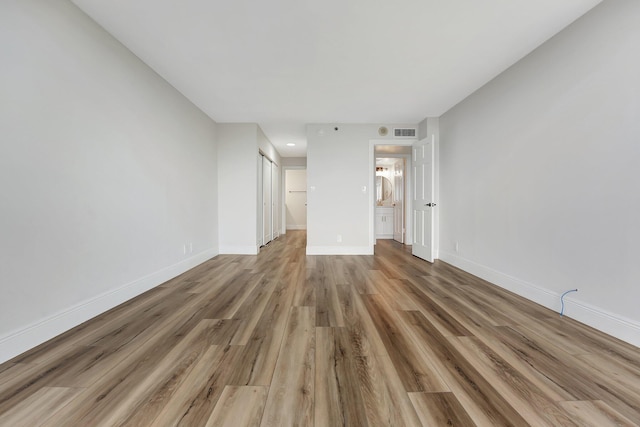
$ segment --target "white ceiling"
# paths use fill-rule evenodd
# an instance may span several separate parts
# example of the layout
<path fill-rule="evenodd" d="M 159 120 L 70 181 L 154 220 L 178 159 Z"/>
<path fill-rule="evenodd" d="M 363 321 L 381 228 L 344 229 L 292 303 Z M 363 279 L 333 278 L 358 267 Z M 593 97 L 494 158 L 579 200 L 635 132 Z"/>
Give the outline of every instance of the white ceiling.
<path fill-rule="evenodd" d="M 306 152 L 305 123 L 417 123 L 428 116 L 439 116 L 597 4 L 602 0 L 287 0 L 260 1 L 256 0 L 72 0 L 83 10 L 213 119 L 219 122 L 258 122 L 282 156 L 304 156 Z M 286 146 L 287 141 L 297 143 L 293 149 Z"/>

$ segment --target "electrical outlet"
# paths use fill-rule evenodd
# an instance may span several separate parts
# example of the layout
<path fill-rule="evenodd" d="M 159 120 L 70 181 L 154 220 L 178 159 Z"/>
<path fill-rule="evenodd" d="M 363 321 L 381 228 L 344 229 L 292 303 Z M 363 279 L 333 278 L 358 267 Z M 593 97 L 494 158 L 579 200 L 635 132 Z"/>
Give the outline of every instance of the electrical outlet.
<path fill-rule="evenodd" d="M 342 235 L 338 234 L 337 237 L 337 242 L 340 243 L 342 242 Z"/>
<path fill-rule="evenodd" d="M 185 243 L 183 246 L 183 254 L 186 254 L 187 252 L 187 246 Z"/>
<path fill-rule="evenodd" d="M 192 242 L 188 245 L 190 245 L 190 250 L 189 248 L 190 253 L 193 253 L 193 244 Z"/>
<path fill-rule="evenodd" d="M 456 240 L 455 245 L 455 252 L 458 253 L 459 251 L 459 244 Z"/>

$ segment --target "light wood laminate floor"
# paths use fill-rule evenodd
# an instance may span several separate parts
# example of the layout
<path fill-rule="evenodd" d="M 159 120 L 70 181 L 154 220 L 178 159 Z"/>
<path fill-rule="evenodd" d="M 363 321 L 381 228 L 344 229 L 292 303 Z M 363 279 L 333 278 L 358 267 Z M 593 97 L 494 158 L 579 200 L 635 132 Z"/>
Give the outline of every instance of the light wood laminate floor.
<path fill-rule="evenodd" d="M 290 426 L 502 426 L 628 426 L 640 424 L 640 350 L 505 291 L 442 262 L 430 264 L 411 256 L 407 248 L 392 241 L 378 241 L 375 256 L 305 256 L 305 232 L 292 231 L 268 245 L 258 256 L 220 256 L 0 366 L 0 426 Z"/>

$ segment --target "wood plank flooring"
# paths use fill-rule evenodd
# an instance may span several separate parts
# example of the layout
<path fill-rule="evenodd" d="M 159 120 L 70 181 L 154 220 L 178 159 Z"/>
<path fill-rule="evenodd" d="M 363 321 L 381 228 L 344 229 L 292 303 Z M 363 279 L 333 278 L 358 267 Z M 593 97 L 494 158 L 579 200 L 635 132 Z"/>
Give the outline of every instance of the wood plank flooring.
<path fill-rule="evenodd" d="M 442 262 L 430 264 L 411 256 L 408 248 L 389 240 L 377 242 L 375 256 L 305 256 L 306 237 L 303 231 L 291 231 L 264 248 L 258 256 L 221 255 L 148 292 L 0 366 L 0 426 L 423 426 L 640 426 L 640 350 L 530 302 Z"/>

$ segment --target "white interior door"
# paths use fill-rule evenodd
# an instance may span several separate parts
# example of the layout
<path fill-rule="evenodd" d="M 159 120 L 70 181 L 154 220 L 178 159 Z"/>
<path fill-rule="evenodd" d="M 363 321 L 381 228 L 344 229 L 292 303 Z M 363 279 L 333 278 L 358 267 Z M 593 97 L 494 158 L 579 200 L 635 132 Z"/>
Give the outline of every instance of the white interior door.
<path fill-rule="evenodd" d="M 265 245 L 272 240 L 272 168 L 272 163 L 265 157 L 263 157 L 262 178 L 262 184 L 263 220 L 263 245 Z"/>
<path fill-rule="evenodd" d="M 393 170 L 393 177 L 394 181 L 393 192 L 394 220 L 394 224 L 393 239 L 401 243 L 404 243 L 404 234 L 405 230 L 404 219 L 404 205 L 405 187 L 404 172 L 405 168 L 404 163 L 404 159 L 400 159 L 394 163 Z"/>
<path fill-rule="evenodd" d="M 434 186 L 434 142 L 426 139 L 413 144 L 412 150 L 414 191 L 413 192 L 413 240 L 412 251 L 413 255 L 433 263 L 434 229 L 433 211 L 436 205 L 433 200 Z"/>

